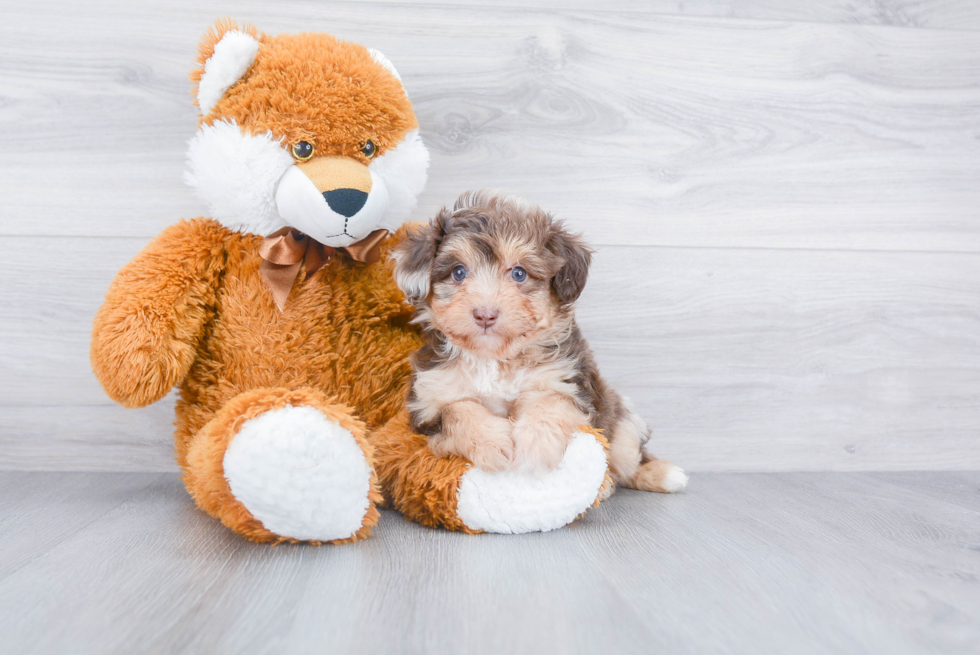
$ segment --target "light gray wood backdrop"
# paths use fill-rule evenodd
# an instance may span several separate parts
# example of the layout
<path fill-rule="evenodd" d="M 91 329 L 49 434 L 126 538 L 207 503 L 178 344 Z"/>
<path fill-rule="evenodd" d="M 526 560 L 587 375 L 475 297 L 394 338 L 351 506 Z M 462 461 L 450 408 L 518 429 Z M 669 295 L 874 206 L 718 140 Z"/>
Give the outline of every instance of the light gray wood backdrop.
<path fill-rule="evenodd" d="M 229 15 L 270 32 L 318 30 L 377 47 L 396 62 L 414 102 L 433 163 L 416 219 L 424 219 L 468 187 L 495 187 L 527 196 L 583 230 L 600 251 L 579 315 L 605 372 L 655 426 L 658 453 L 694 470 L 961 469 L 980 467 L 980 60 L 980 4 L 971 0 L 657 1 L 387 2 L 208 2 L 185 0 L 90 2 L 0 2 L 0 280 L 0 469 L 171 470 L 172 398 L 140 412 L 117 408 L 103 395 L 88 366 L 90 321 L 114 272 L 170 222 L 204 213 L 181 182 L 184 148 L 196 127 L 187 78 L 199 36 L 216 17 Z"/>

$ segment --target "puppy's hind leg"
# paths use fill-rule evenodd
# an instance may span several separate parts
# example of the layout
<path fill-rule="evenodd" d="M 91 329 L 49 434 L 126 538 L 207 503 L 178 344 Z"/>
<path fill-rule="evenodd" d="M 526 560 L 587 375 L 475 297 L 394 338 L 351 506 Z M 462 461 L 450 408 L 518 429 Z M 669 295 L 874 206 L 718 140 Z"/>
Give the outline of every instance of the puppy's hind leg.
<path fill-rule="evenodd" d="M 649 438 L 649 430 L 643 421 L 636 415 L 631 413 L 616 424 L 610 439 L 610 469 L 617 484 L 634 489 L 664 493 L 674 493 L 686 488 L 688 477 L 681 468 L 665 460 L 660 460 L 644 451 L 644 446 Z"/>
<path fill-rule="evenodd" d="M 688 483 L 689 477 L 681 468 L 665 460 L 660 460 L 643 452 L 641 463 L 637 472 L 633 478 L 626 486 L 636 489 L 665 493 L 675 493 L 684 489 Z"/>

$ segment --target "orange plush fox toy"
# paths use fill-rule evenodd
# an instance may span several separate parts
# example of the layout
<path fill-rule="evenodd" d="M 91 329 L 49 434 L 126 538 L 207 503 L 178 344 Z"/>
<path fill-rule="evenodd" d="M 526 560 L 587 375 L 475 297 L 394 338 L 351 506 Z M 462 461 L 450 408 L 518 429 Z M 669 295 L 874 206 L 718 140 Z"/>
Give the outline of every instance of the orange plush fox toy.
<path fill-rule="evenodd" d="M 438 459 L 426 448 L 426 438 L 410 432 L 403 408 L 411 372 L 407 357 L 422 344 L 406 301 L 393 280 L 389 251 L 399 242 L 426 179 L 428 159 L 413 111 L 395 68 L 381 53 L 322 34 L 268 35 L 221 20 L 203 38 L 193 80 L 202 117 L 188 151 L 186 179 L 209 208 L 210 217 L 178 222 L 158 236 L 117 275 L 93 324 L 92 367 L 110 397 L 131 408 L 152 404 L 178 385 L 175 450 L 187 490 L 202 509 L 252 541 L 301 541 L 342 543 L 366 537 L 380 516 L 375 506 L 384 500 L 423 524 L 467 531 L 519 532 L 554 529 L 569 522 L 610 491 L 603 438 L 584 433 L 558 469 L 541 478 L 483 473 L 459 458 Z"/>

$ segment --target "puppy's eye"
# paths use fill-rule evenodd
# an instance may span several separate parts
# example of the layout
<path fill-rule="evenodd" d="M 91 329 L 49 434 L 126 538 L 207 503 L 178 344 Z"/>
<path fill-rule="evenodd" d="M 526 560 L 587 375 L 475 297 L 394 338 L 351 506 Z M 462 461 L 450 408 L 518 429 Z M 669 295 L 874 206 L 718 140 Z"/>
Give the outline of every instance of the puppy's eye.
<path fill-rule="evenodd" d="M 457 265 L 453 267 L 452 272 L 451 272 L 453 280 L 459 282 L 466 278 L 467 272 L 466 268 L 462 265 Z"/>
<path fill-rule="evenodd" d="M 304 141 L 300 141 L 292 147 L 292 156 L 299 161 L 306 161 L 312 158 L 315 152 L 314 146 L 308 142 Z"/>
<path fill-rule="evenodd" d="M 511 275 L 512 279 L 519 283 L 525 281 L 528 275 L 524 268 L 519 266 L 515 266 L 511 271 Z"/>
<path fill-rule="evenodd" d="M 368 139 L 363 145 L 360 151 L 364 156 L 370 159 L 374 157 L 377 151 L 374 142 Z"/>

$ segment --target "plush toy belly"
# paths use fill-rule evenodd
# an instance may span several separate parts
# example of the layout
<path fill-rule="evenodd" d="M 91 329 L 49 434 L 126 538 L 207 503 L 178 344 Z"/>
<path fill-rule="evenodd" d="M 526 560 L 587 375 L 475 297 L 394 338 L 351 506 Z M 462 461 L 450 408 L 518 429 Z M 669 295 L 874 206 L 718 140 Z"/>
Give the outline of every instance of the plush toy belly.
<path fill-rule="evenodd" d="M 375 449 L 377 473 L 387 502 L 407 517 L 424 525 L 474 533 L 485 532 L 513 534 L 554 530 L 570 523 L 610 494 L 613 484 L 607 470 L 607 441 L 596 431 L 585 426 L 574 435 L 558 468 L 541 476 L 510 471 L 490 473 L 474 468 L 464 459 L 454 456 L 439 458 L 429 451 L 426 438 L 410 430 L 407 413 L 402 413 L 368 437 Z"/>

